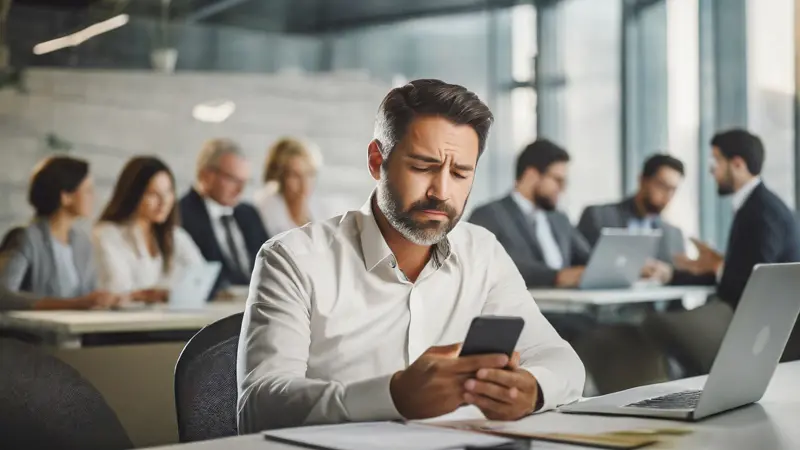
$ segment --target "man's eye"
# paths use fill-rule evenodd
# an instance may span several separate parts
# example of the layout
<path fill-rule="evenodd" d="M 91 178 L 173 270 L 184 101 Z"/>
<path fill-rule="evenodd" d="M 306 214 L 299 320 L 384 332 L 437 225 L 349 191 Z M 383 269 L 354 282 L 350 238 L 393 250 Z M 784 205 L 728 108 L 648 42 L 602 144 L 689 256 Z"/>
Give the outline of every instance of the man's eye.
<path fill-rule="evenodd" d="M 416 172 L 427 172 L 428 170 L 428 168 L 427 168 L 412 166 L 411 169 Z"/>
<path fill-rule="evenodd" d="M 467 177 L 468 176 L 459 173 L 455 173 L 455 171 L 453 174 L 456 178 L 461 179 L 466 179 Z"/>

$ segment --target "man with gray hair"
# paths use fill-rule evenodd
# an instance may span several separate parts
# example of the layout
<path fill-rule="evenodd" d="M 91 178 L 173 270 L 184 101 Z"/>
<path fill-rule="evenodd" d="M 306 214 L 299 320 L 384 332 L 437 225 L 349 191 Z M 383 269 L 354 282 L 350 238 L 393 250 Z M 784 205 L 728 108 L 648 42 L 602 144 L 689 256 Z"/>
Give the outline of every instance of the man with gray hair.
<path fill-rule="evenodd" d="M 366 148 L 369 172 L 376 182 L 376 189 L 360 210 L 290 231 L 270 240 L 259 252 L 243 322 L 237 357 L 239 433 L 251 433 L 270 428 L 340 422 L 427 418 L 446 414 L 465 404 L 474 405 L 490 419 L 513 420 L 578 399 L 582 391 L 585 373 L 580 359 L 541 314 L 512 261 L 492 233 L 476 225 L 460 222 L 493 118 L 488 106 L 466 88 L 436 80 L 417 80 L 389 92 L 379 108 L 373 139 Z M 520 315 L 526 322 L 514 354 L 459 356 L 461 344 L 474 317 L 480 315 Z"/>
<path fill-rule="evenodd" d="M 215 290 L 230 284 L 239 285 L 248 285 L 254 262 L 259 249 L 268 238 L 265 228 L 256 209 L 251 205 L 240 202 L 240 197 L 250 177 L 250 168 L 244 154 L 236 143 L 228 139 L 212 139 L 205 143 L 198 158 L 195 186 L 180 200 L 180 209 L 183 226 L 196 243 L 206 260 L 222 262 L 223 267 Z"/>

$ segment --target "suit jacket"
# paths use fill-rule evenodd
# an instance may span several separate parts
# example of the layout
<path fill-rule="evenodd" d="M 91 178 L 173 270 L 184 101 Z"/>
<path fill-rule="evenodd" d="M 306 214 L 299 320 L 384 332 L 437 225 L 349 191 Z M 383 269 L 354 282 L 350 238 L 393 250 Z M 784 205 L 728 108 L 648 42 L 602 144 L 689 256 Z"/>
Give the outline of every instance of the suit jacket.
<path fill-rule="evenodd" d="M 763 263 L 783 263 L 800 261 L 800 232 L 796 221 L 792 213 L 782 200 L 761 183 L 755 189 L 736 213 L 731 227 L 725 259 L 723 273 L 717 288 L 717 295 L 724 301 L 735 308 L 741 298 L 744 288 L 755 265 Z"/>
<path fill-rule="evenodd" d="M 3 287 L 11 291 L 26 291 L 39 296 L 54 297 L 64 297 L 58 274 L 58 268 L 53 251 L 51 234 L 49 224 L 46 220 L 36 220 L 25 228 L 18 242 L 11 248 L 5 251 L 4 262 L 0 276 L 0 281 Z M 78 295 L 85 295 L 95 290 L 97 282 L 95 262 L 93 256 L 93 248 L 90 236 L 84 231 L 74 228 L 69 233 L 70 244 L 79 280 Z"/>
<path fill-rule="evenodd" d="M 544 255 L 533 228 L 510 195 L 477 208 L 469 218 L 469 222 L 482 226 L 493 232 L 498 240 L 509 254 L 529 287 L 554 286 L 558 270 L 551 269 L 545 262 Z M 565 214 L 558 211 L 547 212 L 549 223 L 562 255 L 565 267 L 585 265 L 588 261 L 590 254 L 590 246 L 582 235 L 573 227 Z"/>
<path fill-rule="evenodd" d="M 635 207 L 633 198 L 628 198 L 619 203 L 589 206 L 583 212 L 577 228 L 589 242 L 591 246 L 595 246 L 600 237 L 603 228 L 628 228 L 628 224 L 631 219 L 636 217 Z M 685 244 L 682 230 L 664 221 L 658 217 L 652 227 L 662 231 L 662 237 L 657 251 L 656 258 L 671 265 L 675 255 L 685 253 Z"/>
<path fill-rule="evenodd" d="M 249 273 L 243 274 L 245 278 L 230 266 L 223 254 L 220 244 L 216 237 L 209 213 L 204 200 L 196 190 L 191 189 L 179 202 L 183 228 L 188 232 L 207 261 L 218 261 L 222 263 L 222 269 L 214 291 L 227 284 L 249 284 L 249 275 L 252 271 L 252 266 L 261 247 L 268 239 L 267 233 L 256 209 L 249 204 L 241 203 L 234 208 L 233 217 L 243 235 L 248 256 L 251 266 L 247 269 Z"/>

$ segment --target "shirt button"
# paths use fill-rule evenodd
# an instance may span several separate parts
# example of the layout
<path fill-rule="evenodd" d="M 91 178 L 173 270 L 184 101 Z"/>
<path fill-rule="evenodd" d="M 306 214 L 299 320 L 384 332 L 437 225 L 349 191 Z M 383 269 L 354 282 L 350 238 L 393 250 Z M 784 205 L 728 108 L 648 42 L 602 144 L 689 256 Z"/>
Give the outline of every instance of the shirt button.
<path fill-rule="evenodd" d="M 392 268 L 396 268 L 397 267 L 397 263 L 395 257 L 391 256 L 393 257 L 390 257 L 389 264 Z"/>

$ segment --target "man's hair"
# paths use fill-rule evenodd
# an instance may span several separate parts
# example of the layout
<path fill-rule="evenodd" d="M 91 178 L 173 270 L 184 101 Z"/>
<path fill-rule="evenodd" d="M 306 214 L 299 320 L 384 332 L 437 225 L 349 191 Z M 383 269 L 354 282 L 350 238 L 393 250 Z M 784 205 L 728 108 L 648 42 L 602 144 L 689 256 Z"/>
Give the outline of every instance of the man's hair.
<path fill-rule="evenodd" d="M 546 139 L 538 139 L 527 146 L 518 156 L 516 166 L 516 180 L 519 181 L 526 170 L 531 167 L 544 174 L 552 164 L 560 162 L 568 162 L 570 159 L 569 155 L 565 149 Z"/>
<path fill-rule="evenodd" d="M 375 121 L 373 138 L 379 143 L 383 157 L 387 159 L 398 143 L 403 139 L 410 124 L 417 116 L 437 116 L 442 117 L 455 124 L 470 126 L 477 134 L 479 139 L 479 157 L 484 151 L 489 131 L 494 119 L 489 107 L 481 101 L 476 94 L 459 85 L 450 84 L 434 79 L 422 79 L 412 81 L 405 85 L 391 90 L 381 102 Z"/>
<path fill-rule="evenodd" d="M 759 175 L 762 169 L 765 157 L 765 152 L 762 142 L 758 136 L 754 135 L 743 129 L 732 129 L 715 134 L 711 141 L 711 145 L 717 147 L 726 160 L 730 160 L 737 156 L 741 158 L 745 163 L 749 172 L 753 175 Z"/>
<path fill-rule="evenodd" d="M 197 176 L 199 177 L 201 172 L 207 169 L 213 169 L 218 167 L 220 159 L 227 154 L 233 154 L 244 158 L 245 156 L 238 144 L 232 140 L 223 138 L 216 138 L 205 142 L 198 157 L 197 164 Z"/>
<path fill-rule="evenodd" d="M 673 170 L 677 172 L 682 176 L 685 176 L 684 164 L 678 159 L 667 154 L 656 154 L 651 156 L 645 161 L 642 172 L 642 178 L 651 178 L 657 174 L 660 169 L 665 167 Z"/>

